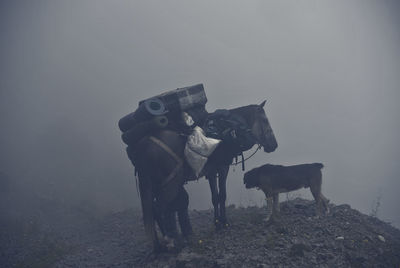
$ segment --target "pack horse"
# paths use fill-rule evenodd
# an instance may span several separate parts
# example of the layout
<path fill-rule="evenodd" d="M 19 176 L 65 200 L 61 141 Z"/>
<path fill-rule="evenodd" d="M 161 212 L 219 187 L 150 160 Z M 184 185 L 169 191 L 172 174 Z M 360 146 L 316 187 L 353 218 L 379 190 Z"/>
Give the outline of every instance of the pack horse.
<path fill-rule="evenodd" d="M 185 149 L 188 139 L 195 126 L 203 127 L 205 135 L 222 140 L 210 155 L 199 176 L 205 175 L 209 182 L 212 195 L 212 201 L 214 208 L 214 221 L 217 227 L 226 226 L 227 222 L 225 212 L 226 190 L 226 182 L 228 171 L 233 159 L 256 144 L 263 147 L 265 152 L 273 152 L 277 147 L 277 143 L 267 117 L 264 110 L 265 101 L 260 104 L 249 105 L 229 110 L 220 110 L 209 114 L 204 107 L 207 101 L 204 91 L 203 84 L 193 86 L 174 90 L 140 102 L 136 111 L 120 119 L 119 127 L 122 132 L 122 139 L 128 145 L 127 153 L 138 175 L 139 187 L 145 231 L 153 243 L 154 250 L 159 251 L 162 247 L 155 226 L 156 222 L 163 236 L 170 240 L 176 238 L 177 234 L 176 219 L 177 214 L 181 232 L 184 237 L 190 236 L 192 232 L 188 211 L 189 196 L 183 186 L 190 178 L 197 177 L 185 157 Z"/>

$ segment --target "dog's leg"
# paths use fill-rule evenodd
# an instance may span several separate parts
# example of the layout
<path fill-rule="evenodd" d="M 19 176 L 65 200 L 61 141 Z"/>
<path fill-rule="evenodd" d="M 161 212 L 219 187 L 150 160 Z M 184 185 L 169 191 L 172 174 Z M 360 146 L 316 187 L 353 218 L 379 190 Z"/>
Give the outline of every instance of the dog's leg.
<path fill-rule="evenodd" d="M 321 206 L 321 185 L 319 184 L 311 184 L 310 187 L 311 192 L 316 202 L 316 214 L 318 218 L 320 216 L 322 207 Z"/>
<path fill-rule="evenodd" d="M 271 218 L 273 211 L 273 198 L 269 195 L 266 194 L 267 208 L 267 217 L 263 220 L 267 222 L 271 219 Z"/>
<path fill-rule="evenodd" d="M 273 196 L 273 205 L 274 213 L 278 213 L 280 212 L 279 197 L 279 193 L 275 193 Z"/>
<path fill-rule="evenodd" d="M 274 193 L 273 196 L 273 204 L 272 219 L 277 219 L 279 216 L 280 212 L 279 197 L 279 193 Z"/>
<path fill-rule="evenodd" d="M 330 201 L 331 200 L 327 199 L 321 192 L 320 197 L 322 200 L 323 205 L 325 210 L 325 214 L 329 214 L 330 210 L 329 212 L 329 207 L 328 205 Z"/>

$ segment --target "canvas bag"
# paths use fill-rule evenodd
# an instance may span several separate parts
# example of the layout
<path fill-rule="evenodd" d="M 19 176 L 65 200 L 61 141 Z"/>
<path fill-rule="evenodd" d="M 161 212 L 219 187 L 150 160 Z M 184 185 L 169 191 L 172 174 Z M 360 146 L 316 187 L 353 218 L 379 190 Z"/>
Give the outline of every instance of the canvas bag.
<path fill-rule="evenodd" d="M 193 170 L 197 178 L 198 178 L 207 161 L 209 156 L 214 152 L 221 140 L 212 138 L 206 137 L 203 130 L 200 127 L 196 126 L 193 131 L 188 137 L 184 152 L 185 157 L 189 165 Z"/>

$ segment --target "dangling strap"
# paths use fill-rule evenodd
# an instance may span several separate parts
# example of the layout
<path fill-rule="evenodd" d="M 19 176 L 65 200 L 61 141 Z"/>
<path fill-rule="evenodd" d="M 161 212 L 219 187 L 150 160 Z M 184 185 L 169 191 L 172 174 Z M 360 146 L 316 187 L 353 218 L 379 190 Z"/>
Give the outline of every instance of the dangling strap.
<path fill-rule="evenodd" d="M 138 185 L 138 173 L 136 169 L 136 166 L 134 169 L 134 173 L 136 185 L 136 188 L 139 199 L 140 197 L 140 193 Z"/>
<path fill-rule="evenodd" d="M 242 171 L 245 171 L 245 161 L 244 157 L 243 152 L 241 152 L 242 162 Z"/>
<path fill-rule="evenodd" d="M 174 158 L 177 163 L 177 164 L 173 170 L 161 185 L 161 187 L 165 186 L 169 181 L 175 177 L 180 169 L 182 168 L 183 164 L 183 160 L 171 150 L 172 149 L 163 142 L 157 138 L 153 136 L 150 136 L 149 139 L 153 142 L 158 145 Z"/>

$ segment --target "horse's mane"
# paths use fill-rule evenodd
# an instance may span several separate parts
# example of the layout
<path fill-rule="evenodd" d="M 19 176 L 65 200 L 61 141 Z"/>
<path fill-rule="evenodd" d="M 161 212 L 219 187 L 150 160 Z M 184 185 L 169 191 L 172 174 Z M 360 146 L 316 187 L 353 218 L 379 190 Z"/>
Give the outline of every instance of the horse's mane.
<path fill-rule="evenodd" d="M 254 113 L 253 111 L 259 106 L 255 104 L 250 104 L 252 105 L 248 105 L 235 108 L 229 110 L 230 113 L 236 114 L 241 116 L 244 117 L 247 122 L 252 122 L 254 117 Z"/>

